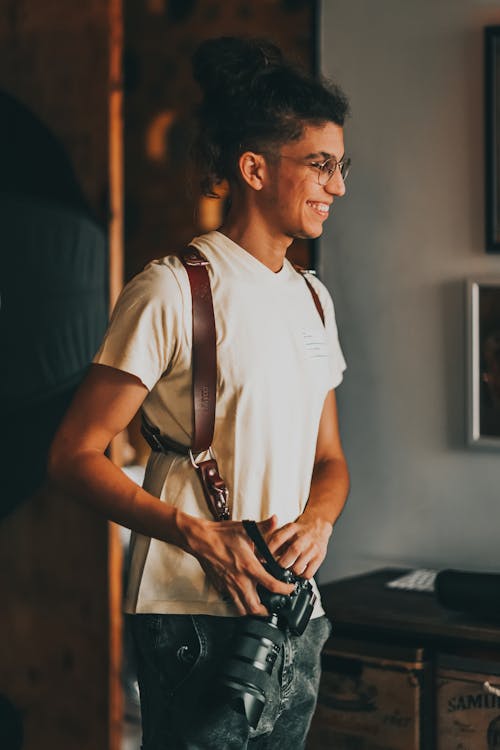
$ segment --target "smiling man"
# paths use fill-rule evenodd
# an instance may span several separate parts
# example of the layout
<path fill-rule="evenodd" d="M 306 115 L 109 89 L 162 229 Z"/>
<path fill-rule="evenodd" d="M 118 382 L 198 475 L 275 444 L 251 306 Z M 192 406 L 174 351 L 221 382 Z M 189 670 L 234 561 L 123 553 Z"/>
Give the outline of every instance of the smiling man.
<path fill-rule="evenodd" d="M 186 451 L 193 439 L 192 369 L 192 294 L 184 265 L 175 254 L 153 262 L 125 288 L 117 304 L 106 337 L 53 445 L 51 475 L 72 493 L 94 504 L 109 517 L 134 530 L 127 604 L 137 649 L 143 724 L 143 750 L 178 748 L 303 748 L 316 700 L 320 671 L 320 651 L 330 631 L 313 578 L 325 556 L 332 529 L 343 508 L 348 493 L 348 474 L 339 434 L 335 396 L 345 365 L 338 338 L 332 301 L 325 287 L 313 277 L 306 281 L 285 258 L 293 239 L 318 237 L 336 199 L 344 195 L 349 161 L 344 155 L 343 126 L 348 106 L 340 89 L 316 81 L 288 64 L 275 46 L 266 42 L 226 38 L 204 42 L 194 56 L 194 76 L 202 88 L 197 149 L 207 196 L 225 179 L 230 185 L 230 205 L 221 229 L 193 239 L 191 244 L 207 263 L 215 317 L 217 368 L 216 414 L 212 450 L 228 489 L 230 520 L 216 521 L 211 517 L 197 473 Z M 301 636 L 283 626 L 272 655 L 277 660 L 266 688 L 266 704 L 257 726 L 250 726 L 244 711 L 214 694 L 223 661 L 249 619 L 271 617 L 256 586 L 289 598 L 295 588 L 266 571 L 242 520 L 254 519 L 281 567 L 310 582 L 317 596 L 311 619 Z M 125 428 L 140 407 L 148 424 L 177 447 L 151 453 L 143 489 L 137 487 L 103 454 L 112 437 Z"/>

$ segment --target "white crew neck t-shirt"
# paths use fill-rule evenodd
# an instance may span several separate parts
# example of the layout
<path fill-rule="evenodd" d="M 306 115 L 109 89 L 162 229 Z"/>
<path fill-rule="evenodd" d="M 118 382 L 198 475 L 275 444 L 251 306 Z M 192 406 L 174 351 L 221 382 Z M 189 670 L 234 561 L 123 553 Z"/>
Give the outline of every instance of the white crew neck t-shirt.
<path fill-rule="evenodd" d="M 309 493 L 320 417 L 327 393 L 340 384 L 345 364 L 339 343 L 332 301 L 327 289 L 314 277 L 309 277 L 319 296 L 326 318 L 324 327 L 304 279 L 287 260 L 277 274 L 220 232 L 215 231 L 194 239 L 192 243 L 207 257 L 215 313 L 218 369 L 215 428 L 213 450 L 228 488 L 232 520 L 262 520 L 276 513 L 280 526 L 297 518 L 303 512 Z M 177 256 L 168 256 L 151 263 L 125 287 L 115 307 L 106 336 L 94 361 L 136 375 L 150 391 L 142 406 L 147 419 L 171 439 L 188 446 L 192 438 L 191 346 L 192 332 L 191 295 L 187 274 Z M 209 583 L 197 560 L 174 545 L 134 533 L 131 542 L 131 563 L 125 609 L 131 613 L 207 614 L 233 616 L 238 612 Z M 211 519 L 197 474 L 187 456 L 153 453 L 147 465 L 144 486 L 148 492 L 194 516 Z M 319 601 L 312 616 L 323 613 Z"/>

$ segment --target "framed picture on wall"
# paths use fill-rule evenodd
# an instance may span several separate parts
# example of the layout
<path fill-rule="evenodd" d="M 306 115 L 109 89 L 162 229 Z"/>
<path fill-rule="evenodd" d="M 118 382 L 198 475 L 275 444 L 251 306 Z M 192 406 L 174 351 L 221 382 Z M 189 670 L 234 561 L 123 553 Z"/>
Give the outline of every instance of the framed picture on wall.
<path fill-rule="evenodd" d="M 467 281 L 468 333 L 468 441 L 471 446 L 500 449 L 500 277 L 480 280 L 471 280 Z"/>
<path fill-rule="evenodd" d="M 500 252 L 500 26 L 485 27 L 485 172 L 486 248 L 488 252 Z"/>

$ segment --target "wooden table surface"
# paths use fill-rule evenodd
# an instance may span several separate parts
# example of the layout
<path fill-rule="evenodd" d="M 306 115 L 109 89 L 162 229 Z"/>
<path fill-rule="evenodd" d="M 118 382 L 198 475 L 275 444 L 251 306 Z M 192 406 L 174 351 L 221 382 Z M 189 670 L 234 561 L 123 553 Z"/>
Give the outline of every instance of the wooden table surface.
<path fill-rule="evenodd" d="M 438 648 L 458 646 L 464 654 L 464 648 L 470 647 L 473 653 L 475 647 L 489 648 L 495 651 L 500 648 L 500 622 L 492 622 L 469 615 L 451 611 L 441 606 L 433 594 L 390 589 L 384 584 L 408 571 L 399 569 L 385 568 L 366 574 L 340 580 L 320 587 L 323 605 L 334 626 L 334 635 L 382 640 L 399 643 L 427 645 Z"/>

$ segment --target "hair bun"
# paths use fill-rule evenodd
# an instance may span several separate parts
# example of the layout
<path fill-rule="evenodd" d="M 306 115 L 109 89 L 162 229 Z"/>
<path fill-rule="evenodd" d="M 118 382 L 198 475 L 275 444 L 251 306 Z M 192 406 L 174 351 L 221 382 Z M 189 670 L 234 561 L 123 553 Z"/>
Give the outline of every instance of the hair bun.
<path fill-rule="evenodd" d="M 193 75 L 205 94 L 229 93 L 233 94 L 245 90 L 258 74 L 271 68 L 282 65 L 284 61 L 281 51 L 273 44 L 266 40 L 253 39 L 249 40 L 235 37 L 220 37 L 202 42 L 193 56 Z"/>

